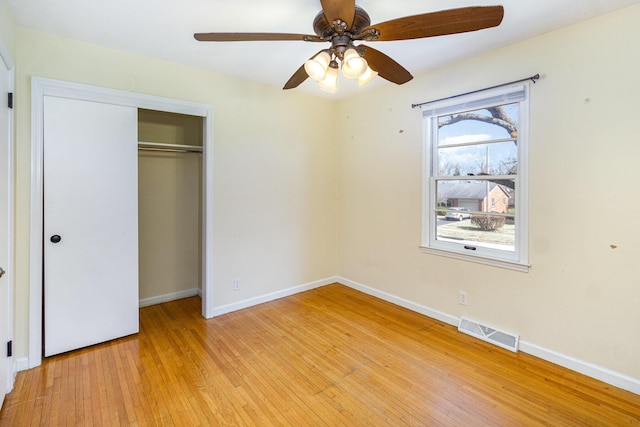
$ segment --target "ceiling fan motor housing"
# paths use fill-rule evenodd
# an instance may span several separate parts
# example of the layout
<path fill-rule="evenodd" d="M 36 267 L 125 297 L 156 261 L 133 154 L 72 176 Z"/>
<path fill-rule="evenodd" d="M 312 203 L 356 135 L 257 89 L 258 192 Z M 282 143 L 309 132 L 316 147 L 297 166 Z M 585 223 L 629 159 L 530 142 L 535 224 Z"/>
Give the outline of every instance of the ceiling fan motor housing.
<path fill-rule="evenodd" d="M 322 9 L 316 16 L 313 22 L 313 29 L 318 36 L 324 38 L 330 38 L 337 32 L 332 23 L 329 23 Z M 351 28 L 347 28 L 341 31 L 350 33 L 352 35 L 359 34 L 360 29 L 368 27 L 371 23 L 370 18 L 366 11 L 357 5 L 355 7 L 355 17 Z"/>

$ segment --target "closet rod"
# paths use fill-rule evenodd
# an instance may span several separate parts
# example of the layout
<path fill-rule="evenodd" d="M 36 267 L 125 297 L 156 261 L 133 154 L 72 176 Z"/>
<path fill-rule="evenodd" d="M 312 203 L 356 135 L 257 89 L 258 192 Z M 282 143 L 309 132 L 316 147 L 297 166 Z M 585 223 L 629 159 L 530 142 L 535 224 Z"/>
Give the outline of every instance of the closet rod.
<path fill-rule="evenodd" d="M 190 150 L 178 149 L 164 148 L 166 149 L 161 148 L 139 147 L 138 148 L 139 151 L 146 151 L 167 152 L 188 153 L 202 153 L 202 151 L 200 150 Z"/>
<path fill-rule="evenodd" d="M 191 145 L 173 144 L 168 144 L 145 142 L 138 142 L 138 150 L 160 151 L 181 152 L 198 152 L 202 154 L 203 150 L 202 146 Z"/>

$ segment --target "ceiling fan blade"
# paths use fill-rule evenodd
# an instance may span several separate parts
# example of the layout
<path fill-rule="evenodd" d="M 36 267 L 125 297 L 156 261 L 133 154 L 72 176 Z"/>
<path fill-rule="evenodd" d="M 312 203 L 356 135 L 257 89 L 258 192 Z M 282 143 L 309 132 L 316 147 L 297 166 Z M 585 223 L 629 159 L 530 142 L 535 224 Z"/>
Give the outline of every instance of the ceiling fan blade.
<path fill-rule="evenodd" d="M 377 72 L 379 76 L 387 80 L 400 85 L 409 81 L 414 78 L 408 71 L 394 60 L 385 54 L 368 46 L 360 45 L 359 48 L 364 48 L 365 52 L 364 57 L 367 61 L 371 69 Z"/>
<path fill-rule="evenodd" d="M 309 41 L 309 39 L 315 39 L 317 36 L 301 34 L 273 33 L 226 33 L 214 32 L 212 33 L 198 33 L 194 34 L 194 38 L 199 41 L 213 41 L 218 42 L 241 41 L 274 41 L 297 40 Z"/>
<path fill-rule="evenodd" d="M 387 41 L 413 39 L 468 32 L 498 26 L 502 21 L 504 14 L 503 6 L 474 6 L 447 10 L 411 16 L 388 21 L 365 28 L 362 32 L 368 29 L 377 29 L 381 35 L 374 41 Z"/>
<path fill-rule="evenodd" d="M 291 89 L 295 88 L 305 81 L 309 77 L 305 70 L 303 64 L 291 77 L 286 83 L 283 88 L 283 90 Z"/>
<path fill-rule="evenodd" d="M 351 29 L 355 15 L 355 0 L 321 0 L 321 4 L 326 18 L 329 24 L 338 19 L 342 20 L 347 25 L 346 29 Z"/>

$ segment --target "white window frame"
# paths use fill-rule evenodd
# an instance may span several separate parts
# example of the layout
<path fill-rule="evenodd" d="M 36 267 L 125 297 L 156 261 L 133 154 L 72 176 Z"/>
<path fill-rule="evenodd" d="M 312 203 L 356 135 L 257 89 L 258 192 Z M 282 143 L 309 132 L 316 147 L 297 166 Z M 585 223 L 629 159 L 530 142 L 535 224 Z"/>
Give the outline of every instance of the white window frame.
<path fill-rule="evenodd" d="M 529 84 L 519 84 L 518 85 L 506 86 L 439 101 L 422 106 L 424 130 L 423 134 L 422 229 L 421 247 L 422 252 L 524 272 L 529 271 L 528 256 L 528 160 Z M 437 135 L 436 121 L 438 116 L 514 102 L 518 102 L 518 172 L 515 179 L 517 192 L 515 211 L 515 243 L 513 252 L 478 246 L 472 251 L 464 248 L 470 244 L 438 240 L 436 230 L 437 224 L 436 201 L 437 146 L 434 142 Z"/>

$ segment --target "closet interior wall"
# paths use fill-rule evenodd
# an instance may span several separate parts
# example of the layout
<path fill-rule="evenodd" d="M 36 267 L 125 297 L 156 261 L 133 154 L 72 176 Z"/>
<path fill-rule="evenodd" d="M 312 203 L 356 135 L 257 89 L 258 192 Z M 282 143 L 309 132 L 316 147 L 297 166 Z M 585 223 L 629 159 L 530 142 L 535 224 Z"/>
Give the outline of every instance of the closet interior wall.
<path fill-rule="evenodd" d="M 200 117 L 140 109 L 138 113 L 139 169 L 139 291 L 140 305 L 144 306 L 201 293 L 202 285 L 202 173 L 203 119 Z"/>

